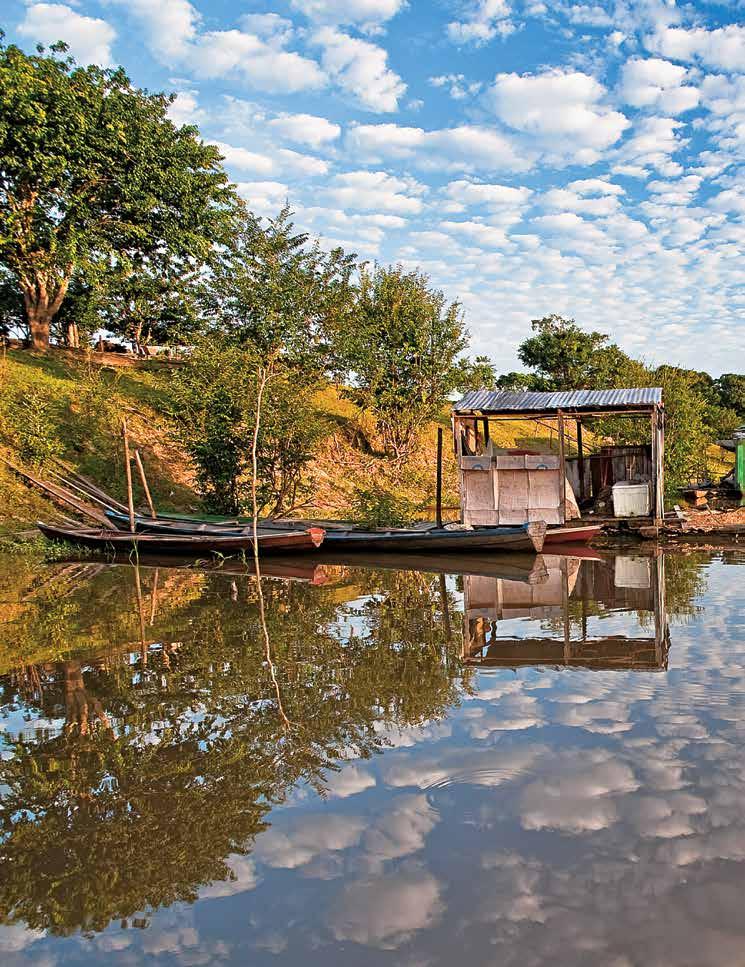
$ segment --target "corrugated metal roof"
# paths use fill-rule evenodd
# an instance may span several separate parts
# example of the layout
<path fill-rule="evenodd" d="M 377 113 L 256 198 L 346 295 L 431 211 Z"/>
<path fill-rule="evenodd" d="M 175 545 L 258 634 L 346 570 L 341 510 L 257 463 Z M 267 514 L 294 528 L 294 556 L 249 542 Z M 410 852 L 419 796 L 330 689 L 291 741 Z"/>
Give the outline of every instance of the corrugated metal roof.
<path fill-rule="evenodd" d="M 518 392 L 478 390 L 468 392 L 453 408 L 455 413 L 475 411 L 494 413 L 509 412 L 546 412 L 562 410 L 593 409 L 605 409 L 656 405 L 662 403 L 662 390 L 658 388 L 622 388 L 602 390 L 576 390 L 556 392 Z"/>

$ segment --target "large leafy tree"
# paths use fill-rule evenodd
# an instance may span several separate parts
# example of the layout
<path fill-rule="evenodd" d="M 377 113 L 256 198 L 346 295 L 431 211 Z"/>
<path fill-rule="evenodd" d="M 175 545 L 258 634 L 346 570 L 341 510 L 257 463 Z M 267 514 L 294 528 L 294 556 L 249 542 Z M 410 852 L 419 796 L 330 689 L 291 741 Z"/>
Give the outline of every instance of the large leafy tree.
<path fill-rule="evenodd" d="M 458 358 L 467 345 L 468 339 L 459 303 L 447 304 L 443 293 L 432 289 L 428 277 L 417 271 L 406 272 L 403 267 L 377 267 L 372 271 L 362 270 L 357 309 L 353 323 L 341 336 L 346 365 L 354 376 L 354 385 L 348 392 L 352 399 L 374 415 L 387 451 L 399 459 L 407 457 L 419 427 L 439 414 L 449 394 L 463 385 L 464 367 Z"/>
<path fill-rule="evenodd" d="M 531 322 L 534 335 L 526 339 L 518 348 L 518 357 L 526 366 L 535 371 L 533 378 L 537 384 L 534 388 L 550 390 L 564 390 L 612 385 L 621 374 L 628 380 L 633 378 L 634 362 L 615 345 L 609 343 L 607 335 L 597 331 L 586 332 L 573 320 L 553 314 Z"/>
<path fill-rule="evenodd" d="M 236 202 L 215 147 L 202 143 L 194 126 L 176 127 L 166 116 L 172 97 L 136 89 L 122 69 L 77 66 L 62 43 L 29 56 L 16 46 L 0 43 L 0 263 L 13 274 L 23 297 L 32 346 L 44 350 L 49 344 L 51 325 L 62 304 L 74 274 L 122 262 L 137 269 L 162 252 L 190 267 L 207 261 L 215 243 L 229 241 Z"/>

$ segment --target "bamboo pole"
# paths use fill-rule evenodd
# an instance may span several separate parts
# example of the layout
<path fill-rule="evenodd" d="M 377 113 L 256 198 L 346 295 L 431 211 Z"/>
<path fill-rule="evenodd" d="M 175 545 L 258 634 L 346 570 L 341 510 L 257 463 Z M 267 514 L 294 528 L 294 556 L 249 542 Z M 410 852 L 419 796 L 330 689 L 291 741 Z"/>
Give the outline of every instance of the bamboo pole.
<path fill-rule="evenodd" d="M 128 508 L 130 527 L 130 532 L 135 534 L 135 518 L 131 464 L 131 460 L 126 419 L 122 418 L 122 431 L 124 446 L 125 465 L 127 488 Z"/>
<path fill-rule="evenodd" d="M 135 459 L 151 515 L 154 520 L 158 518 L 155 509 L 148 484 L 143 463 L 138 449 L 135 449 Z"/>
<path fill-rule="evenodd" d="M 441 529 L 443 525 L 442 514 L 442 462 L 443 440 L 443 431 L 441 427 L 437 428 L 437 460 L 436 483 L 436 526 Z"/>

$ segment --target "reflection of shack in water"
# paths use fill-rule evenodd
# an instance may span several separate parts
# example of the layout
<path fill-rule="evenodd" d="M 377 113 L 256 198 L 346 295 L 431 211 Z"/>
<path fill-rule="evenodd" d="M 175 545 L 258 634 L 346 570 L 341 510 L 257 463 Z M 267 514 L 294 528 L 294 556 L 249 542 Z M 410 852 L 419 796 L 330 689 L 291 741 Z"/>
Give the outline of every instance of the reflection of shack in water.
<path fill-rule="evenodd" d="M 464 577 L 465 604 L 464 660 L 472 664 L 511 667 L 530 665 L 571 666 L 595 669 L 666 670 L 668 661 L 669 633 L 665 602 L 665 569 L 663 556 L 645 557 L 588 558 L 543 555 L 548 575 L 539 584 L 469 575 Z M 639 613 L 641 618 L 646 611 L 654 617 L 654 636 L 636 637 L 617 635 L 599 637 L 588 635 L 588 621 L 596 616 Z M 526 618 L 541 621 L 554 620 L 563 624 L 563 635 L 519 638 L 500 633 L 499 622 L 517 618 Z"/>

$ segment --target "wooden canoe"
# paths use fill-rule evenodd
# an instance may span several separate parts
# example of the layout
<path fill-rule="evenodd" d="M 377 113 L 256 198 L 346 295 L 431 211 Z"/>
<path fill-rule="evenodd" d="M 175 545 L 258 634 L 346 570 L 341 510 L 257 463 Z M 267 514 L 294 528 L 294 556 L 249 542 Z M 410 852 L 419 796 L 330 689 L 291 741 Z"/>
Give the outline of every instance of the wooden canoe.
<path fill-rule="evenodd" d="M 379 529 L 372 531 L 338 525 L 325 530 L 324 546 L 329 549 L 346 551 L 435 552 L 461 553 L 474 551 L 541 552 L 547 527 L 542 521 L 528 524 L 512 526 L 480 527 L 469 530 L 452 530 L 425 525 L 419 528 L 403 528 Z M 135 520 L 136 531 L 141 534 L 192 536 L 199 538 L 231 536 L 243 540 L 250 531 L 248 527 L 202 522 L 191 523 L 137 516 Z M 286 534 L 293 523 L 279 522 L 262 523 L 263 533 Z M 106 515 L 119 528 L 129 527 L 128 516 L 108 510 Z M 300 522 L 294 522 L 296 528 Z"/>
<path fill-rule="evenodd" d="M 122 531 L 99 528 L 64 528 L 37 522 L 38 529 L 48 538 L 99 550 L 110 551 L 137 549 L 141 553 L 193 556 L 208 554 L 228 556 L 243 552 L 253 552 L 253 539 L 251 535 L 227 535 L 212 533 L 196 534 L 170 533 L 166 534 L 130 533 Z M 321 528 L 309 528 L 305 530 L 258 532 L 260 554 L 296 553 L 302 551 L 314 550 L 322 544 L 325 534 Z"/>
<path fill-rule="evenodd" d="M 558 544 L 563 545 L 574 543 L 588 544 L 602 533 L 602 528 L 600 525 L 584 524 L 583 525 L 549 528 L 546 533 L 544 544 L 549 545 Z"/>

